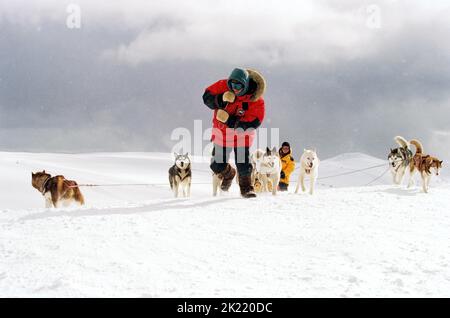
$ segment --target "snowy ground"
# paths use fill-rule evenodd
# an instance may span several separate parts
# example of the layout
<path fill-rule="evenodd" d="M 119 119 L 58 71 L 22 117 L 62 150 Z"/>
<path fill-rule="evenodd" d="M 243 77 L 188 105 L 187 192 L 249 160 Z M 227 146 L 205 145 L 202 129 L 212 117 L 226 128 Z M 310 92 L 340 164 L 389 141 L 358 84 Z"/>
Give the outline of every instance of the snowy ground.
<path fill-rule="evenodd" d="M 383 172 L 383 167 L 352 175 L 321 180 L 316 195 L 284 193 L 274 197 L 268 194 L 253 200 L 240 199 L 236 183 L 229 195 L 211 198 L 210 175 L 207 162 L 195 162 L 192 199 L 174 199 L 168 189 L 166 172 L 172 161 L 170 154 L 152 153 L 107 153 L 68 155 L 56 154 L 0 153 L 0 296 L 53 297 L 115 296 L 132 297 L 287 297 L 450 296 L 450 186 L 444 177 L 432 180 L 430 194 L 422 194 L 418 188 L 408 190 L 390 185 L 390 176 L 386 175 L 371 186 L 363 186 Z M 44 169 L 53 174 L 62 174 L 81 183 L 152 183 L 152 186 L 82 188 L 87 202 L 86 207 L 46 210 L 41 194 L 31 187 L 31 172 Z M 325 176 L 380 164 L 382 160 L 360 154 L 345 154 L 322 162 L 320 175 Z"/>

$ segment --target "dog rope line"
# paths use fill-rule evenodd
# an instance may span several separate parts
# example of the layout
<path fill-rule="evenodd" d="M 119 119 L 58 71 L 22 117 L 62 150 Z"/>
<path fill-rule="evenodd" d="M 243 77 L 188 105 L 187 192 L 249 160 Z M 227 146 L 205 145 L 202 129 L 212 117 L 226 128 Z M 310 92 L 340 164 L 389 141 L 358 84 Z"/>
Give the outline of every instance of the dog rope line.
<path fill-rule="evenodd" d="M 374 182 L 378 180 L 382 177 L 389 171 L 390 167 L 388 167 L 382 174 L 368 183 L 363 186 L 368 186 L 372 184 Z"/>
<path fill-rule="evenodd" d="M 317 180 L 322 179 L 330 178 L 339 176 L 343 175 L 347 175 L 349 174 L 367 170 L 372 169 L 378 167 L 384 166 L 384 164 L 382 165 L 380 165 L 358 170 L 352 171 L 342 174 L 335 175 L 323 177 L 321 178 L 317 178 Z M 361 186 L 366 186 L 370 185 L 381 178 L 382 177 L 389 171 L 390 167 L 387 167 L 387 168 L 383 173 L 372 180 L 368 183 Z M 330 186 L 330 185 L 325 184 L 321 184 L 321 185 Z M 294 183 L 298 181 L 292 181 Z"/>
<path fill-rule="evenodd" d="M 367 168 L 355 170 L 349 171 L 347 172 L 334 175 L 327 176 L 323 177 L 318 177 L 317 180 L 328 179 L 328 178 L 332 178 L 340 176 L 348 175 L 351 174 L 368 170 L 384 166 L 387 164 L 379 164 L 381 165 L 372 166 Z M 388 166 L 388 168 L 386 171 L 390 168 Z"/>
<path fill-rule="evenodd" d="M 125 186 L 169 186 L 169 184 L 165 183 L 145 183 L 133 184 L 129 183 L 131 184 L 82 184 L 69 186 L 70 188 L 85 187 L 111 187 L 118 186 L 116 187 Z M 193 184 L 202 185 L 211 184 L 206 182 L 200 183 L 202 182 L 198 182 L 196 183 L 190 183 Z"/>
<path fill-rule="evenodd" d="M 368 170 L 385 166 L 387 164 L 385 163 L 383 164 L 382 164 L 365 168 L 356 170 L 352 170 L 344 173 L 322 177 L 317 178 L 317 180 L 332 178 L 351 174 Z M 381 178 L 389 169 L 391 167 L 388 167 L 384 173 L 379 177 L 376 178 Z M 209 172 L 205 170 L 195 169 L 196 171 L 201 172 Z M 191 183 L 194 184 L 210 184 L 208 183 Z M 368 184 L 370 184 L 379 179 L 375 179 Z M 297 166 L 295 169 L 296 170 L 297 170 L 301 167 Z M 295 183 L 297 181 L 291 181 Z"/>
<path fill-rule="evenodd" d="M 70 188 L 85 187 L 99 187 L 130 186 L 169 186 L 165 183 L 135 183 L 121 184 L 117 183 L 115 184 L 82 184 L 69 186 Z M 351 174 L 368 170 L 380 167 L 385 166 L 385 164 L 381 164 L 379 165 L 373 166 L 362 169 L 354 170 L 339 174 L 322 177 L 317 178 L 317 180 L 327 179 Z M 374 182 L 383 176 L 389 170 L 389 166 L 384 173 L 375 179 L 368 183 L 368 185 Z M 205 182 L 193 182 L 190 184 L 197 185 L 206 185 L 211 183 Z M 201 171 L 201 170 L 195 169 Z"/>
<path fill-rule="evenodd" d="M 168 184 L 162 183 L 145 184 L 141 183 L 137 184 L 133 184 L 129 183 L 131 184 L 81 184 L 69 186 L 70 188 L 85 187 L 104 187 L 123 186 L 153 186 L 166 185 Z"/>

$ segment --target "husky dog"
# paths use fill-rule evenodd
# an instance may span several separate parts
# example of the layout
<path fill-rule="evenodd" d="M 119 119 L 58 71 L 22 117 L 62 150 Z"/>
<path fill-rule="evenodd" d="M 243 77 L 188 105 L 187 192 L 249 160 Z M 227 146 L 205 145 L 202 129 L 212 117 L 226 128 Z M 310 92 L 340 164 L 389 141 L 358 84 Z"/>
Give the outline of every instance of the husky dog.
<path fill-rule="evenodd" d="M 258 149 L 253 153 L 251 154 L 250 159 L 251 164 L 253 169 L 252 170 L 251 181 L 254 188 L 255 192 L 261 192 L 262 190 L 262 183 L 261 179 L 262 179 L 260 171 L 261 163 L 264 155 L 264 151 L 260 149 Z"/>
<path fill-rule="evenodd" d="M 414 139 L 409 142 L 416 147 L 416 152 L 411 161 L 409 166 L 410 168 L 410 179 L 408 184 L 408 188 L 413 185 L 413 177 L 416 171 L 417 171 L 421 174 L 423 191 L 428 194 L 430 180 L 432 175 L 431 169 L 433 169 L 436 176 L 440 175 L 439 174 L 439 170 L 442 166 L 443 161 L 439 160 L 438 158 L 423 154 L 423 147 L 420 141 Z"/>
<path fill-rule="evenodd" d="M 394 184 L 400 185 L 413 157 L 412 152 L 409 147 L 409 142 L 404 138 L 400 136 L 396 136 L 394 139 L 400 147 L 393 149 L 391 147 L 388 157 L 389 162 Z"/>
<path fill-rule="evenodd" d="M 175 158 L 175 162 L 173 166 L 169 170 L 169 178 L 170 186 L 176 198 L 179 196 L 180 189 L 182 192 L 184 197 L 190 197 L 191 181 L 192 177 L 191 166 L 191 161 L 187 153 L 183 155 L 178 154 L 174 153 Z"/>
<path fill-rule="evenodd" d="M 258 173 L 258 177 L 260 177 L 261 187 L 262 191 L 269 191 L 271 186 L 272 194 L 275 195 L 277 194 L 277 186 L 279 182 L 280 178 L 280 174 L 282 170 L 282 166 L 278 151 L 275 146 L 272 150 L 267 147 L 265 152 L 262 157 L 257 164 Z"/>
<path fill-rule="evenodd" d="M 213 172 L 213 196 L 217 196 L 218 191 L 223 192 L 228 192 L 228 191 L 232 184 L 233 179 L 235 178 L 236 174 L 238 174 L 235 168 L 234 168 L 228 163 L 225 168 L 222 172 L 218 173 Z"/>
<path fill-rule="evenodd" d="M 252 167 L 251 179 L 251 183 L 254 189 L 254 192 L 259 193 L 263 191 L 262 186 L 263 188 L 262 179 L 264 176 L 261 175 L 260 170 L 261 165 L 264 154 L 264 150 L 258 149 L 249 156 L 250 163 Z M 239 175 L 237 172 L 237 176 L 236 181 L 239 185 Z M 270 190 L 272 190 L 271 184 L 269 182 L 268 187 Z"/>
<path fill-rule="evenodd" d="M 217 196 L 217 195 L 220 190 L 220 193 L 226 192 L 228 191 L 222 190 L 222 186 L 224 178 L 219 174 L 213 172 L 213 195 L 214 197 Z M 236 179 L 238 179 L 237 177 Z"/>
<path fill-rule="evenodd" d="M 221 174 L 218 174 L 213 172 L 213 183 L 212 181 L 213 187 L 213 196 L 216 197 L 219 191 L 221 192 L 219 193 L 228 192 L 228 190 L 224 190 L 223 187 L 224 178 L 223 177 Z M 238 176 L 237 170 L 236 173 Z M 237 177 L 236 179 L 238 179 Z M 228 168 L 227 169 L 228 171 Z"/>
<path fill-rule="evenodd" d="M 312 195 L 314 192 L 314 188 L 316 180 L 318 176 L 318 169 L 320 161 L 317 155 L 316 150 L 310 150 L 304 149 L 304 153 L 302 155 L 300 159 L 300 171 L 299 178 L 295 192 L 297 194 L 299 189 L 300 184 L 304 193 L 306 190 L 304 183 L 305 176 L 308 175 L 310 179 L 310 189 L 309 193 Z"/>
<path fill-rule="evenodd" d="M 67 180 L 64 176 L 60 175 L 53 177 L 44 170 L 42 172 L 32 173 L 32 186 L 42 193 L 45 199 L 45 205 L 47 209 L 53 207 L 58 208 L 62 205 L 67 206 L 73 203 L 78 203 L 80 206 L 84 204 L 84 198 L 76 182 L 71 180 Z"/>
<path fill-rule="evenodd" d="M 214 173 L 213 174 L 213 196 L 217 196 L 217 194 L 220 188 L 221 189 L 223 178 L 220 178 L 218 174 Z"/>

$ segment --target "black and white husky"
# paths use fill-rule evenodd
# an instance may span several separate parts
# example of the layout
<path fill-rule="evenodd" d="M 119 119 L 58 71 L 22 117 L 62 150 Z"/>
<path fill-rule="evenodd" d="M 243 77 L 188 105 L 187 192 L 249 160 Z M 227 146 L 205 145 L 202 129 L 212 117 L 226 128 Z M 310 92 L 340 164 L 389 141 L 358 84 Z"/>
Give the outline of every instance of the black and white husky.
<path fill-rule="evenodd" d="M 169 178 L 170 186 L 173 192 L 175 197 L 178 197 L 181 191 L 184 197 L 190 197 L 191 181 L 192 177 L 191 166 L 191 161 L 189 157 L 188 153 L 182 155 L 174 153 L 175 158 L 175 162 L 173 166 L 169 170 Z"/>
<path fill-rule="evenodd" d="M 410 164 L 413 157 L 413 153 L 410 149 L 410 143 L 404 138 L 400 136 L 396 136 L 394 139 L 395 141 L 400 147 L 394 149 L 390 149 L 390 154 L 389 152 L 388 158 L 390 166 L 391 173 L 393 178 L 393 182 L 398 185 L 401 184 L 406 171 Z"/>

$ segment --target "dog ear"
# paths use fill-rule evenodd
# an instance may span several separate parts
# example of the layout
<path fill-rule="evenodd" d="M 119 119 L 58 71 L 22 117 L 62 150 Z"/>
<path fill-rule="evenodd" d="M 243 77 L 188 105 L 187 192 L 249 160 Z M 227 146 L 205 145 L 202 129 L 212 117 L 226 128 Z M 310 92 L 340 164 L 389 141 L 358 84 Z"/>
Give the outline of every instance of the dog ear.
<path fill-rule="evenodd" d="M 441 159 L 440 163 L 442 166 L 443 161 Z"/>
<path fill-rule="evenodd" d="M 179 156 L 178 153 L 175 152 L 173 153 L 175 158 Z"/>
<path fill-rule="evenodd" d="M 44 169 L 43 171 L 44 175 L 46 173 Z"/>
<path fill-rule="evenodd" d="M 188 154 L 190 153 L 186 152 L 184 156 L 187 157 L 188 157 Z"/>
<path fill-rule="evenodd" d="M 266 147 L 266 154 L 269 155 L 270 155 L 270 151 L 269 147 Z"/>
<path fill-rule="evenodd" d="M 276 153 L 277 151 L 276 147 L 274 146 L 272 150 L 272 152 Z"/>

